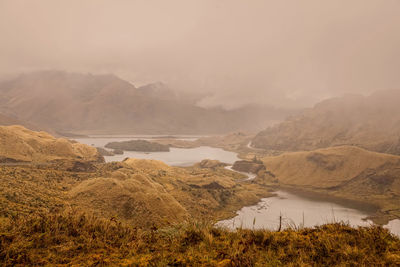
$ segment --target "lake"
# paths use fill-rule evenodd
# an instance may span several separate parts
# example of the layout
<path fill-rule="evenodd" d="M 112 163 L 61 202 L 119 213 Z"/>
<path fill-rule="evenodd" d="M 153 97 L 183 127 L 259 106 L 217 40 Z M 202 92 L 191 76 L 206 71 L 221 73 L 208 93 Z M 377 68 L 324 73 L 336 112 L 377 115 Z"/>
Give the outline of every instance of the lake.
<path fill-rule="evenodd" d="M 231 219 L 220 221 L 217 225 L 233 228 L 241 227 L 246 228 L 264 229 L 275 230 L 279 229 L 279 217 L 282 216 L 282 229 L 292 226 L 299 226 L 310 227 L 323 224 L 342 221 L 347 222 L 353 226 L 366 226 L 372 224 L 372 222 L 364 219 L 369 214 L 354 208 L 347 207 L 328 201 L 312 199 L 297 195 L 284 191 L 279 190 L 275 192 L 276 196 L 263 199 L 256 205 L 245 207 L 238 211 L 236 216 Z"/>
<path fill-rule="evenodd" d="M 364 218 L 373 213 L 374 208 L 366 206 L 362 208 L 354 208 L 361 206 L 358 204 L 353 204 L 347 200 L 348 205 L 344 205 L 333 202 L 331 197 L 324 198 L 306 197 L 302 194 L 300 195 L 280 190 L 274 192 L 276 196 L 262 199 L 256 205 L 244 207 L 238 211 L 236 216 L 230 219 L 220 221 L 216 225 L 233 229 L 239 228 L 276 230 L 279 229 L 280 219 L 282 215 L 282 229 L 290 227 L 312 227 L 328 223 L 341 222 L 347 223 L 353 227 L 360 226 L 368 226 L 373 224 L 373 222 Z M 389 222 L 385 227 L 393 234 L 400 236 L 400 220 L 396 219 Z"/>
<path fill-rule="evenodd" d="M 355 205 L 349 206 L 344 203 L 335 203 L 331 198 L 325 197 L 314 198 L 308 197 L 303 194 L 291 193 L 281 190 L 274 192 L 278 195 L 268 198 L 264 198 L 256 205 L 243 208 L 237 212 L 237 216 L 228 220 L 220 221 L 217 225 L 233 228 L 239 227 L 248 228 L 277 230 L 279 226 L 279 216 L 282 215 L 282 227 L 295 226 L 301 226 L 310 227 L 327 223 L 344 221 L 353 226 L 365 226 L 373 224 L 368 220 L 364 220 L 372 211 Z M 204 159 L 209 159 L 218 160 L 225 163 L 232 164 L 239 159 L 236 153 L 223 150 L 219 148 L 204 147 L 186 149 L 182 148 L 171 148 L 169 152 L 143 152 L 125 151 L 123 155 L 107 156 L 105 158 L 106 162 L 117 161 L 121 161 L 127 157 L 145 159 L 153 159 L 162 161 L 171 166 L 190 166 Z M 124 141 L 137 139 L 152 140 L 163 136 L 145 135 L 131 135 L 129 136 L 91 136 L 87 138 L 76 138 L 75 140 L 79 142 L 97 147 L 104 147 L 107 143 L 115 141 Z M 389 229 L 394 234 L 400 235 L 400 220 L 392 220 L 384 227 Z M 188 140 L 195 140 L 199 136 L 176 136 L 177 139 Z M 248 178 L 243 180 L 243 182 L 249 181 L 255 178 L 255 174 L 247 174 Z"/>
<path fill-rule="evenodd" d="M 239 159 L 236 153 L 217 148 L 203 146 L 196 148 L 170 148 L 170 152 L 147 152 L 125 151 L 123 155 L 107 156 L 104 157 L 106 162 L 117 161 L 121 161 L 126 158 L 154 159 L 162 161 L 171 166 L 190 166 L 204 159 L 218 160 L 225 163 L 232 164 Z M 141 139 L 150 141 L 155 138 L 159 138 L 163 136 L 148 135 L 144 136 L 130 135 L 132 136 L 92 136 L 88 138 L 79 138 L 73 139 L 79 142 L 96 147 L 104 147 L 108 142 L 135 140 Z M 176 136 L 177 139 L 186 140 L 194 140 L 198 138 L 197 136 Z"/>

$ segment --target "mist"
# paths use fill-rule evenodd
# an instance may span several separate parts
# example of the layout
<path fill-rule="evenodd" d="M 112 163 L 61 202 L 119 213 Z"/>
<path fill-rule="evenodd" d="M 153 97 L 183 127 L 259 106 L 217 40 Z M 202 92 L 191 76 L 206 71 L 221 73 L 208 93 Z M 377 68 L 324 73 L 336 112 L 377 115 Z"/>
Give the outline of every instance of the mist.
<path fill-rule="evenodd" d="M 203 92 L 209 95 L 198 104 L 207 107 L 222 105 L 226 108 L 233 108 L 252 103 L 271 105 L 282 107 L 301 107 L 310 106 L 322 99 L 349 93 L 369 94 L 373 91 L 387 89 L 398 89 L 400 62 L 400 20 L 399 14 L 400 1 L 388 0 L 320 1 L 316 0 L 298 1 L 243 1 L 229 0 L 176 1 L 123 1 L 100 0 L 82 1 L 70 0 L 66 1 L 42 0 L 33 1 L 0 0 L 0 74 L 4 77 L 17 73 L 51 69 L 88 73 L 112 73 L 137 85 L 160 81 L 177 90 Z"/>

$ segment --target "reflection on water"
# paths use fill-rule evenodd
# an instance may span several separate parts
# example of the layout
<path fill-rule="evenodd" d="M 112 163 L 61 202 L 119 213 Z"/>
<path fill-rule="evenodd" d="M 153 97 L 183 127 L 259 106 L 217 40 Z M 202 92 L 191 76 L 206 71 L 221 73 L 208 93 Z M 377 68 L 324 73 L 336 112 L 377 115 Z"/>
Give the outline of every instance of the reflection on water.
<path fill-rule="evenodd" d="M 223 150 L 219 148 L 205 147 L 200 147 L 196 148 L 191 148 L 187 149 L 181 148 L 170 148 L 170 152 L 146 152 L 124 151 L 124 155 L 106 156 L 104 157 L 106 162 L 117 161 L 121 161 L 126 158 L 154 159 L 162 161 L 171 166 L 189 166 L 201 161 L 201 160 L 206 159 L 218 160 L 225 163 L 232 164 L 239 159 L 236 153 Z M 76 141 L 96 147 L 104 147 L 108 142 L 133 140 L 135 138 L 131 136 L 132 137 L 102 137 L 80 138 L 75 139 Z M 152 136 L 147 136 L 149 141 Z M 142 137 L 135 137 L 138 139 L 143 139 Z"/>
<path fill-rule="evenodd" d="M 291 226 L 300 227 L 298 226 L 310 227 L 327 223 L 338 222 L 342 221 L 354 226 L 366 226 L 372 224 L 372 222 L 364 219 L 368 214 L 355 209 L 345 207 L 331 202 L 317 201 L 298 196 L 284 191 L 276 191 L 277 196 L 262 199 L 257 205 L 243 208 L 237 212 L 237 216 L 228 220 L 220 221 L 218 225 L 234 228 L 240 227 L 247 228 L 277 230 L 279 227 L 279 217 L 282 216 L 282 228 L 286 228 Z"/>

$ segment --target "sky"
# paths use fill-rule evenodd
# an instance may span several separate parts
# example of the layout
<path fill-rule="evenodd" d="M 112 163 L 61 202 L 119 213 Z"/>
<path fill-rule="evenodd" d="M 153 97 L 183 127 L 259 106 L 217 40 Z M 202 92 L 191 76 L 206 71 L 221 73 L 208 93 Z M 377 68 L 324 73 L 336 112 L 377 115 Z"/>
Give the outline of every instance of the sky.
<path fill-rule="evenodd" d="M 307 107 L 325 98 L 353 93 L 368 94 L 379 89 L 400 89 L 400 0 L 250 0 L 140 0 L 0 0 L 0 75 L 4 77 L 16 73 L 53 69 L 88 73 L 113 73 L 137 85 L 160 81 L 178 90 L 204 92 L 209 94 L 199 104 L 203 106 L 221 105 L 229 109 L 252 103 L 266 104 L 281 107 Z"/>

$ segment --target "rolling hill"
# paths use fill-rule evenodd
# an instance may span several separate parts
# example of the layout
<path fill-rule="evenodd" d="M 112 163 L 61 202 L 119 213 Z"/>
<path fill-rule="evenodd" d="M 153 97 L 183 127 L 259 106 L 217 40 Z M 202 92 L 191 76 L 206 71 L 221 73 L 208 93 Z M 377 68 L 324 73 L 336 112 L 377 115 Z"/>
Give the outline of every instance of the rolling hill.
<path fill-rule="evenodd" d="M 105 160 L 100 155 L 95 148 L 81 144 L 62 138 L 56 138 L 45 132 L 37 132 L 26 129 L 22 126 L 15 125 L 13 126 L 0 126 L 0 162 L 5 163 L 31 162 L 36 163 L 42 163 L 62 159 L 77 160 L 91 162 L 101 162 Z"/>
<path fill-rule="evenodd" d="M 292 117 L 283 122 L 258 133 L 256 137 L 252 140 L 252 145 L 257 148 L 282 151 L 298 151 L 311 150 L 333 146 L 342 145 L 353 145 L 377 152 L 396 154 L 400 154 L 400 105 L 398 104 L 400 99 L 400 90 L 390 90 L 386 91 L 379 91 L 371 95 L 366 97 L 359 95 L 349 95 L 338 98 L 329 99 L 319 103 L 312 108 L 305 111 L 300 115 Z"/>
<path fill-rule="evenodd" d="M 263 158 L 263 162 L 270 173 L 270 178 L 274 180 L 281 186 L 299 190 L 312 191 L 342 198 L 360 201 L 366 203 L 371 203 L 377 205 L 382 213 L 375 220 L 377 221 L 400 216 L 400 156 L 380 153 L 368 151 L 354 146 L 338 146 L 310 151 L 294 152 L 289 152 L 276 156 Z"/>
<path fill-rule="evenodd" d="M 127 159 L 122 162 L 105 163 L 95 148 L 61 138 L 56 138 L 45 132 L 31 131 L 21 126 L 0 126 L 0 218 L 37 212 L 62 211 L 71 208 L 103 218 L 110 218 L 114 217 L 139 227 L 148 227 L 180 222 L 187 219 L 206 219 L 213 220 L 230 216 L 243 205 L 256 203 L 261 197 L 269 194 L 268 190 L 247 184 L 241 184 L 237 182 L 243 179 L 243 175 L 224 169 L 225 164 L 217 163 L 209 166 L 199 165 L 184 168 L 167 166 L 163 162 L 152 160 Z"/>

